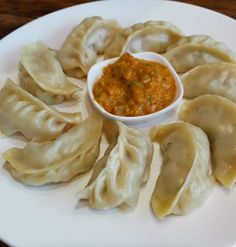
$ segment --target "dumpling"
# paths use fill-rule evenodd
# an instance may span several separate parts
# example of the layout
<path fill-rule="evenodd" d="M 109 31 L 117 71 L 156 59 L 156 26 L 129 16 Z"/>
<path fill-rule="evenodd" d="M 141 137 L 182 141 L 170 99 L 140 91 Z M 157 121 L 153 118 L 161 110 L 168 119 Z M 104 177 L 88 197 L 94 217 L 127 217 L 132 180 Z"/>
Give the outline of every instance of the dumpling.
<path fill-rule="evenodd" d="M 201 65 L 189 71 L 180 77 L 184 87 L 184 97 L 189 98 L 194 98 L 200 95 L 207 94 L 214 94 L 218 95 L 223 96 L 236 102 L 236 64 L 223 62 L 219 62 L 217 63 L 213 63 Z"/>
<path fill-rule="evenodd" d="M 22 49 L 20 62 L 19 67 L 19 73 L 20 85 L 26 90 L 47 104 L 55 104 L 64 102 L 66 100 L 71 100 L 77 97 L 76 93 L 79 89 L 79 87 L 68 81 L 62 69 L 60 64 L 56 58 L 55 52 L 49 49 L 45 43 L 40 41 L 27 45 Z"/>
<path fill-rule="evenodd" d="M 21 182 L 30 185 L 42 185 L 48 183 L 64 182 L 68 181 L 77 175 L 85 172 L 92 168 L 99 154 L 99 146 L 103 123 L 102 118 L 97 115 L 92 115 L 87 119 L 60 136 L 55 140 L 41 143 L 31 142 L 22 149 L 18 148 L 13 148 L 7 151 L 3 154 L 3 158 L 7 161 L 6 166 L 7 170 L 11 173 L 11 175 Z"/>
<path fill-rule="evenodd" d="M 220 183 L 227 188 L 232 188 L 236 180 L 236 109 L 236 104 L 226 98 L 221 96 L 211 95 L 202 95 L 190 101 L 185 102 L 181 108 L 179 115 L 182 120 L 196 125 L 205 131 L 208 136 L 210 143 L 212 152 L 213 172 L 215 176 Z"/>
<path fill-rule="evenodd" d="M 61 64 L 63 69 L 67 75 L 78 78 L 85 76 L 88 72 L 89 68 L 97 62 L 98 55 L 102 55 L 114 37 L 115 33 L 120 30 L 119 24 L 114 20 L 105 20 L 98 16 L 95 16 L 84 19 L 77 27 L 76 25 L 71 32 L 68 36 L 58 53 L 58 58 Z"/>
<path fill-rule="evenodd" d="M 129 128 L 121 123 L 117 122 L 119 131 L 119 135 L 116 143 L 111 144 L 102 159 L 96 164 L 91 178 L 86 188 L 79 193 L 79 198 L 89 200 L 90 206 L 95 209 L 102 210 L 118 207 L 124 207 L 133 208 L 136 206 L 142 184 L 148 177 L 150 164 L 152 159 L 153 151 L 153 146 L 148 136 L 136 130 Z"/>
<path fill-rule="evenodd" d="M 177 73 L 184 73 L 193 68 L 199 65 L 207 63 L 218 62 L 231 62 L 236 63 L 236 56 L 233 51 L 229 50 L 227 46 L 222 43 L 216 41 L 210 37 L 205 35 L 193 35 L 191 36 L 187 36 L 182 38 L 175 44 L 169 47 L 165 55 L 167 59 L 175 69 Z"/>
<path fill-rule="evenodd" d="M 159 53 L 165 52 L 168 47 L 173 44 L 177 42 L 183 35 L 182 31 L 171 23 L 163 21 L 148 21 L 144 23 L 139 23 L 132 26 L 128 28 L 126 28 L 122 31 L 117 33 L 114 39 L 110 45 L 105 52 L 105 57 L 108 58 L 120 56 L 120 54 L 127 52 L 131 53 L 135 53 L 147 51 L 151 51 Z"/>
<path fill-rule="evenodd" d="M 66 100 L 70 100 L 78 98 L 78 96 L 76 93 L 80 88 L 72 83 L 68 81 L 64 73 L 60 64 L 56 58 L 56 52 L 47 47 L 45 43 L 41 41 L 37 41 L 37 42 L 27 45 L 22 49 L 21 53 L 21 57 L 19 67 L 19 73 L 20 85 L 26 90 L 47 104 L 55 104 L 64 102 Z"/>
<path fill-rule="evenodd" d="M 160 143 L 161 151 L 163 155 L 163 162 L 151 200 L 151 205 L 153 210 L 157 217 L 161 219 L 166 216 L 171 214 L 180 215 L 188 213 L 203 203 L 213 188 L 214 183 L 214 179 L 209 175 L 211 171 L 210 155 L 210 151 L 208 139 L 205 133 L 198 127 L 185 123 L 175 123 L 159 127 L 154 127 L 151 132 L 152 140 Z"/>
<path fill-rule="evenodd" d="M 64 113 L 55 111 L 50 108 L 38 99 L 20 87 L 8 78 L 3 88 L 0 91 L 0 129 L 3 133 L 7 135 L 11 135 L 17 132 L 22 133 L 26 138 L 30 139 L 34 139 L 36 141 L 42 141 L 55 139 L 55 138 L 74 126 L 81 120 L 81 113 Z"/>

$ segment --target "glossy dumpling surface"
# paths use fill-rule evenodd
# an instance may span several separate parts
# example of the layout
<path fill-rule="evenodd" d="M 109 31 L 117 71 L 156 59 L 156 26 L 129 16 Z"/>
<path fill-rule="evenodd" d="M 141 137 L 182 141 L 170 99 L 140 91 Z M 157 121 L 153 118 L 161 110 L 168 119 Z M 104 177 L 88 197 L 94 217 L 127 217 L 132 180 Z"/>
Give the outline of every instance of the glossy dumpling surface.
<path fill-rule="evenodd" d="M 184 73 L 193 68 L 199 65 L 207 63 L 218 62 L 231 62 L 236 63 L 236 58 L 235 53 L 222 43 L 216 41 L 210 37 L 205 35 L 194 35 L 188 36 L 182 38 L 175 44 L 169 47 L 165 55 L 167 59 L 175 69 L 177 73 Z"/>
<path fill-rule="evenodd" d="M 189 212 L 202 204 L 209 194 L 215 182 L 209 174 L 211 169 L 210 164 L 210 154 L 209 143 L 206 134 L 198 127 L 185 123 L 175 123 L 159 127 L 154 127 L 151 132 L 152 140 L 160 143 L 161 151 L 163 155 L 163 163 L 156 184 L 155 189 L 152 195 L 151 202 L 152 208 L 157 217 L 161 219 L 166 216 L 172 214 L 181 215 Z"/>
<path fill-rule="evenodd" d="M 23 134 L 26 138 L 30 139 L 34 139 L 36 141 L 42 141 L 55 139 L 55 138 L 74 126 L 81 120 L 81 113 L 63 113 L 55 111 L 50 108 L 38 99 L 20 87 L 9 79 L 8 79 L 3 87 L 0 91 L 0 129 L 4 134 L 9 135 L 19 132 Z"/>
<path fill-rule="evenodd" d="M 102 17 L 95 16 L 89 17 L 83 20 L 78 26 L 74 27 L 62 46 L 59 52 L 58 57 L 63 69 L 67 75 L 78 78 L 85 76 L 92 65 L 96 63 L 98 55 L 102 55 L 114 37 L 115 34 L 120 28 L 119 24 L 114 20 L 107 20 L 100 18 Z"/>
<path fill-rule="evenodd" d="M 202 95 L 192 100 L 185 102 L 181 108 L 179 116 L 183 120 L 198 126 L 207 134 L 210 142 L 212 153 L 213 172 L 215 176 L 220 183 L 227 188 L 232 188 L 236 180 L 236 151 L 235 153 L 236 145 L 236 104 L 226 98 L 221 96 L 211 95 Z"/>
<path fill-rule="evenodd" d="M 92 115 L 87 119 L 60 136 L 55 140 L 41 143 L 31 142 L 22 149 L 18 148 L 13 148 L 4 153 L 3 158 L 7 161 L 6 166 L 7 170 L 11 173 L 11 175 L 21 182 L 30 185 L 41 185 L 54 182 L 65 182 L 71 179 L 77 175 L 85 172 L 93 166 L 99 154 L 99 146 L 103 123 L 101 117 Z"/>
<path fill-rule="evenodd" d="M 134 53 L 149 51 L 158 52 L 156 53 L 161 53 L 165 52 L 168 47 L 173 44 L 177 42 L 183 35 L 182 31 L 171 23 L 163 21 L 148 21 L 144 23 L 140 23 L 136 24 L 117 33 L 115 37 L 110 46 L 106 49 L 105 54 L 106 58 L 116 57 L 125 52 Z"/>
<path fill-rule="evenodd" d="M 27 45 L 23 48 L 21 54 L 21 58 L 19 68 L 19 73 L 20 83 L 22 87 L 47 104 L 53 104 L 60 103 L 66 100 L 71 100 L 76 97 L 76 93 L 79 89 L 79 87 L 68 81 L 62 69 L 60 64 L 56 58 L 55 52 L 48 48 L 46 44 L 41 41 L 37 41 L 37 42 Z"/>
<path fill-rule="evenodd" d="M 149 167 L 152 159 L 153 151 L 152 144 L 149 137 L 138 131 L 127 127 L 121 123 L 117 123 L 119 132 L 118 138 L 116 143 L 111 144 L 103 157 L 96 165 L 89 183 L 85 189 L 79 193 L 79 198 L 88 200 L 91 207 L 96 209 L 103 210 L 118 207 L 128 207 L 132 208 L 136 206 L 142 183 L 147 179 L 149 172 Z"/>
<path fill-rule="evenodd" d="M 223 62 L 216 63 L 212 63 L 201 65 L 189 71 L 180 77 L 184 87 L 184 96 L 187 98 L 194 98 L 201 95 L 206 94 L 213 94 L 223 96 L 236 102 L 236 64 Z"/>

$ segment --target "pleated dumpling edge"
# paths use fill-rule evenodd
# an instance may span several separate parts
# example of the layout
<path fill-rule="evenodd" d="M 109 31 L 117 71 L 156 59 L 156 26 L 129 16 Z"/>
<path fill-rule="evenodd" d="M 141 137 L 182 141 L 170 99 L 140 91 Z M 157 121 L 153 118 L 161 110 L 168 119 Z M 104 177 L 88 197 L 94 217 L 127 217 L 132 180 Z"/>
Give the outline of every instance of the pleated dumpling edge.
<path fill-rule="evenodd" d="M 3 154 L 3 158 L 7 161 L 5 165 L 6 169 L 11 173 L 11 175 L 21 182 L 30 185 L 42 185 L 48 183 L 55 183 L 68 181 L 74 177 L 87 171 L 92 168 L 99 154 L 100 144 L 103 122 L 102 118 L 98 115 L 93 115 L 91 116 L 60 136 L 55 140 L 41 143 L 31 142 L 22 149 L 20 148 L 13 148 L 7 151 Z"/>
<path fill-rule="evenodd" d="M 153 145 L 148 136 L 138 130 L 132 129 L 117 121 L 119 132 L 117 142 L 111 144 L 104 155 L 95 166 L 91 179 L 88 184 L 87 187 L 78 193 L 79 200 L 83 199 L 88 200 L 91 207 L 99 210 L 103 210 L 117 207 L 134 208 L 137 203 L 142 184 L 148 177 L 153 154 Z"/>

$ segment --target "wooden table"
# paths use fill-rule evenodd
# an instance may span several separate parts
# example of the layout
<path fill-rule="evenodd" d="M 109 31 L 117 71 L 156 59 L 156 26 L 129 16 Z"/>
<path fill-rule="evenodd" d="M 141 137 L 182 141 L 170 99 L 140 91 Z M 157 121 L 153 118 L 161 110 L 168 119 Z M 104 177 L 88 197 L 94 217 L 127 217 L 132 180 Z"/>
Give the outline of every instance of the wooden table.
<path fill-rule="evenodd" d="M 0 38 L 1 38 L 22 25 L 36 18 L 44 15 L 51 12 L 67 7 L 82 3 L 92 2 L 88 0 L 39 0 L 41 1 L 33 0 L 1 0 L 0 17 Z M 190 3 L 217 11 L 236 19 L 236 0 L 221 0 L 217 1 L 213 0 L 185 0 L 180 2 Z M 0 247 L 8 247 L 8 246 L 0 241 Z"/>

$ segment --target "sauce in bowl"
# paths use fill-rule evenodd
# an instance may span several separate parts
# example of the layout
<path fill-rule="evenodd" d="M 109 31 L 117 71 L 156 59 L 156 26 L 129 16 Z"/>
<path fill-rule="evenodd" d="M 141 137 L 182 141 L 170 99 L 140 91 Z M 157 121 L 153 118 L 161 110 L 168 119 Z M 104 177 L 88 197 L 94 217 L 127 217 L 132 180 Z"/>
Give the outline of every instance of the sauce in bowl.
<path fill-rule="evenodd" d="M 157 112 L 171 104 L 175 97 L 176 91 L 176 87 L 175 80 L 168 68 L 160 63 L 138 59 L 127 53 L 124 53 L 116 62 L 105 67 L 103 71 L 103 74 L 99 80 L 94 84 L 93 91 L 94 99 L 107 111 L 112 114 L 120 116 L 141 116 Z"/>

